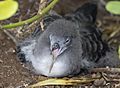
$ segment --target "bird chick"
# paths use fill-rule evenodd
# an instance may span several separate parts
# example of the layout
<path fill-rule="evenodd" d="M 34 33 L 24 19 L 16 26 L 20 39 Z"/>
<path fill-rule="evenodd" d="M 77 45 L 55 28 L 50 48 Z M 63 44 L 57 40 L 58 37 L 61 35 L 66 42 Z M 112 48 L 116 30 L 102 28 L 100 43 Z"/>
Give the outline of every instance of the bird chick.
<path fill-rule="evenodd" d="M 105 66 L 115 67 L 119 66 L 120 62 L 116 53 L 107 43 L 102 40 L 101 35 L 102 35 L 100 31 L 96 26 L 95 23 L 97 11 L 97 6 L 94 4 L 88 3 L 79 8 L 74 12 L 70 14 L 64 15 L 66 16 L 53 15 L 49 15 L 43 18 L 43 22 L 45 26 L 45 31 L 41 34 L 40 31 L 34 32 L 32 36 L 26 39 L 17 45 L 18 55 L 19 56 L 21 61 L 26 63 L 29 64 L 33 71 L 37 74 L 46 76 L 51 77 L 56 77 L 73 76 L 81 73 L 85 70 L 91 70 L 92 68 L 99 67 L 107 67 Z"/>

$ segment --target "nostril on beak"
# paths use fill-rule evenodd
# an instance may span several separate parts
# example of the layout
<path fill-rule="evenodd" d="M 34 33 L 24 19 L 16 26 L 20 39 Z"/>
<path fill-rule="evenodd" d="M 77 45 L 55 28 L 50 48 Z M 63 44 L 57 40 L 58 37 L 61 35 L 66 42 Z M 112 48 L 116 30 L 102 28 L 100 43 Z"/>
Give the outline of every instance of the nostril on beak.
<path fill-rule="evenodd" d="M 52 51 L 57 50 L 55 49 L 60 49 L 60 45 L 58 43 L 54 43 L 52 46 Z"/>

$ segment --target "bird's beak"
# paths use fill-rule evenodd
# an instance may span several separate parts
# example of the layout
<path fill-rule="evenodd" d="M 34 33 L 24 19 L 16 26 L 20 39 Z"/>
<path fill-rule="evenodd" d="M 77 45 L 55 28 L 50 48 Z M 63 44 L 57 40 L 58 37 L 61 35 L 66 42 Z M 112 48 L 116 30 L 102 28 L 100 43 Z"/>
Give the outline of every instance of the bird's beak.
<path fill-rule="evenodd" d="M 49 73 L 51 73 L 51 71 L 56 60 L 56 56 L 55 58 L 53 54 L 52 56 L 52 62 L 50 66 Z"/>
<path fill-rule="evenodd" d="M 54 58 L 58 58 L 57 57 L 60 53 L 60 45 L 58 43 L 54 43 L 51 47 L 51 52 Z"/>
<path fill-rule="evenodd" d="M 50 67 L 49 72 L 50 73 L 56 60 L 56 59 L 60 53 L 60 47 L 58 43 L 56 43 L 52 45 L 51 48 L 52 60 L 53 60 Z"/>
<path fill-rule="evenodd" d="M 58 56 L 60 51 L 58 50 L 60 49 L 57 49 L 52 51 L 52 55 L 54 59 L 58 57 L 56 56 Z"/>

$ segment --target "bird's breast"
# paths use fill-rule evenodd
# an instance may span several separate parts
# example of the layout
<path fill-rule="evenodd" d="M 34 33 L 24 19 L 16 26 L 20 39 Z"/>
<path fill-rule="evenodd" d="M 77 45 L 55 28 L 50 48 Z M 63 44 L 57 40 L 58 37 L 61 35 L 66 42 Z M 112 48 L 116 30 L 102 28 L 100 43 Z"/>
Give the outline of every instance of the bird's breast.
<path fill-rule="evenodd" d="M 45 55 L 44 54 L 39 57 L 35 58 L 35 61 L 31 64 L 33 64 L 33 66 L 38 74 L 40 74 L 51 77 L 59 77 L 67 75 L 68 71 L 70 70 L 69 67 L 70 63 L 67 63 L 70 61 L 65 62 L 67 61 L 63 58 L 67 58 L 65 57 L 57 58 L 57 59 L 53 65 L 52 70 L 51 68 L 51 72 L 49 72 L 50 70 L 51 65 L 53 60 L 52 57 L 53 56 L 49 53 Z"/>

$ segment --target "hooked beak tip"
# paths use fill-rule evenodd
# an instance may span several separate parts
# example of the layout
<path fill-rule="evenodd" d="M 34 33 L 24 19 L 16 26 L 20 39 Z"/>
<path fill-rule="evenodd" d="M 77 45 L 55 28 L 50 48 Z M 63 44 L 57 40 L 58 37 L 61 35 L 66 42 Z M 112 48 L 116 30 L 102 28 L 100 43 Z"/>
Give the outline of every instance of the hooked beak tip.
<path fill-rule="evenodd" d="M 53 60 L 50 66 L 49 73 L 51 73 L 51 71 L 56 60 L 56 57 L 53 56 L 52 58 Z"/>

